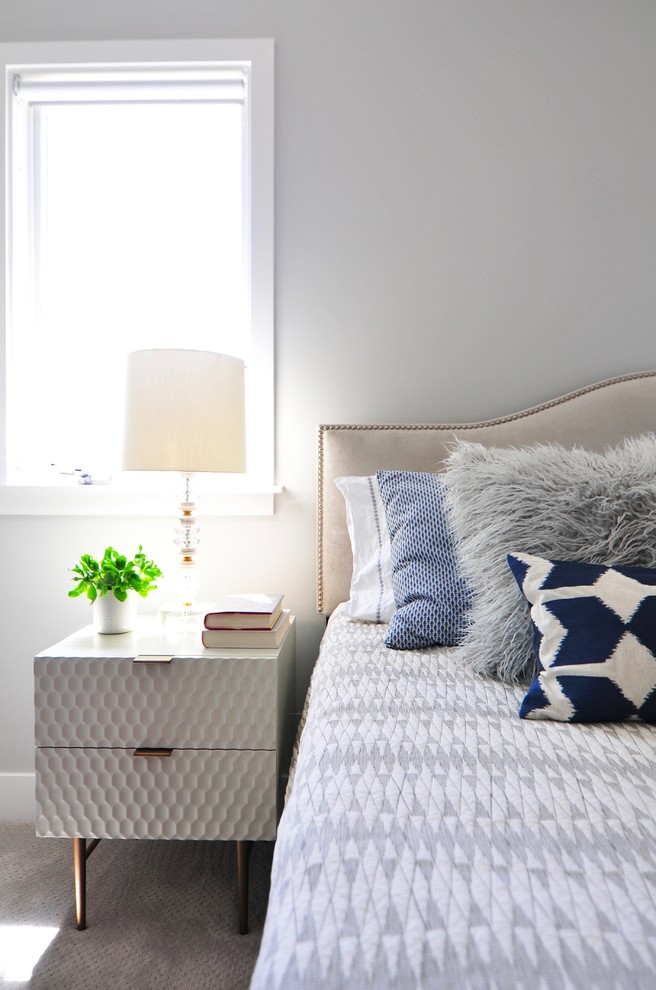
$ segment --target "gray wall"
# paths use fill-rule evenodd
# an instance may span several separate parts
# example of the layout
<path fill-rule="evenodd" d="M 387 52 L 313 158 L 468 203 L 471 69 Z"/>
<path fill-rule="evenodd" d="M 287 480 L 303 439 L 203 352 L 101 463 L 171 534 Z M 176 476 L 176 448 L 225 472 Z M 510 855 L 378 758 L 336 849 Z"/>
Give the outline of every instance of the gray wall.
<path fill-rule="evenodd" d="M 281 588 L 298 616 L 299 700 L 305 689 L 323 623 L 314 613 L 314 526 L 315 426 L 319 421 L 466 421 L 510 412 L 611 375 L 654 367 L 653 316 L 656 309 L 656 58 L 656 4 L 645 0 L 238 0 L 1 0 L 0 37 L 3 41 L 172 37 L 274 37 L 276 44 L 276 199 L 277 481 L 285 486 L 274 519 L 209 519 L 202 528 L 206 585 L 219 593 L 233 588 Z M 0 775 L 32 771 L 32 654 L 88 620 L 85 604 L 66 600 L 70 562 L 79 552 L 112 541 L 144 543 L 153 555 L 169 544 L 167 520 L 3 517 L 0 524 L 4 563 L 0 604 Z"/>

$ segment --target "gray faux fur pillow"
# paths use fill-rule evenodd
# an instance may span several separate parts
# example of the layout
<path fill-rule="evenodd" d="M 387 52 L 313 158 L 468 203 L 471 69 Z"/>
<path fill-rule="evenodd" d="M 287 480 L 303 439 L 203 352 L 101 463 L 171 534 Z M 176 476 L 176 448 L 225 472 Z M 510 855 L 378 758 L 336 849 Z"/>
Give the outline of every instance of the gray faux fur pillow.
<path fill-rule="evenodd" d="M 474 592 L 469 627 L 458 653 L 463 664 L 473 671 L 517 683 L 533 677 L 536 667 L 526 606 L 506 561 L 507 553 L 527 553 L 558 560 L 655 567 L 656 563 L 656 437 L 651 434 L 629 439 L 601 453 L 551 444 L 512 448 L 489 448 L 463 441 L 456 442 L 447 461 L 447 502 L 458 543 L 460 566 Z"/>

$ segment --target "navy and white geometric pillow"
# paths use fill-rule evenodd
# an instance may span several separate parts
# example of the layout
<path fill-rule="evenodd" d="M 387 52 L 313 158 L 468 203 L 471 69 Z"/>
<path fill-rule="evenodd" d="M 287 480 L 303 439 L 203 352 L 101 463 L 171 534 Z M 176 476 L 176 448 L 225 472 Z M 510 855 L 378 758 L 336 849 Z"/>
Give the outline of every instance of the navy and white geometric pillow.
<path fill-rule="evenodd" d="M 465 578 L 460 575 L 455 553 L 455 544 L 445 503 L 446 481 L 437 473 L 394 471 L 378 471 L 377 476 L 378 486 L 385 509 L 392 550 L 392 582 L 397 609 L 390 621 L 384 644 L 391 649 L 416 649 L 437 645 L 458 645 L 465 633 L 471 601 L 471 592 Z"/>
<path fill-rule="evenodd" d="M 516 553 L 508 556 L 508 564 L 530 606 L 534 646 L 540 669 L 522 703 L 519 714 L 523 718 L 579 722 L 616 721 L 636 718 L 656 724 L 656 570 L 636 567 L 597 565 L 549 560 L 531 555 Z"/>

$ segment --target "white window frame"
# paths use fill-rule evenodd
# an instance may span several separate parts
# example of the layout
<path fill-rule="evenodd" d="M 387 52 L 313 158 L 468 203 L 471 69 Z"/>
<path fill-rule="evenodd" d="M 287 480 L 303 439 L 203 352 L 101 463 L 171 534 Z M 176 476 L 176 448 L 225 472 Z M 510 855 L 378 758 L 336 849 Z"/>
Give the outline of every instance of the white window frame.
<path fill-rule="evenodd" d="M 8 315 L 11 307 L 11 240 L 9 171 L 11 94 L 8 85 L 17 66 L 92 66 L 104 64 L 151 65 L 213 63 L 247 65 L 249 73 L 250 192 L 250 254 L 249 263 L 252 351 L 248 369 L 248 389 L 258 397 L 256 414 L 252 405 L 247 410 L 249 469 L 244 481 L 213 476 L 211 489 L 202 496 L 202 514 L 260 515 L 273 513 L 274 494 L 282 489 L 274 483 L 274 88 L 273 43 L 271 39 L 194 40 L 13 43 L 0 45 L 0 142 L 0 227 L 4 233 L 0 241 L 0 514 L 64 514 L 171 515 L 170 495 L 143 491 L 136 487 L 78 485 L 48 487 L 7 485 L 6 448 Z"/>

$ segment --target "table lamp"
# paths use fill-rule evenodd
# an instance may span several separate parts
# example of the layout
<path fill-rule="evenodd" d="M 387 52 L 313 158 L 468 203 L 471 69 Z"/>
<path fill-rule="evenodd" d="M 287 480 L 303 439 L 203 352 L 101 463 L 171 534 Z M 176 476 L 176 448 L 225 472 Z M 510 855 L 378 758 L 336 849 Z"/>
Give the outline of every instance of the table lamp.
<path fill-rule="evenodd" d="M 238 358 L 208 351 L 173 349 L 152 349 L 132 352 L 128 355 L 123 458 L 123 469 L 127 471 L 164 471 L 181 473 L 182 479 L 179 524 L 176 528 L 175 541 L 179 548 L 179 570 L 175 600 L 161 609 L 164 614 L 195 616 L 207 610 L 206 605 L 197 601 L 197 567 L 198 531 L 195 515 L 195 496 L 192 490 L 192 477 L 199 472 L 236 473 L 245 471 L 245 430 L 244 363 Z"/>

